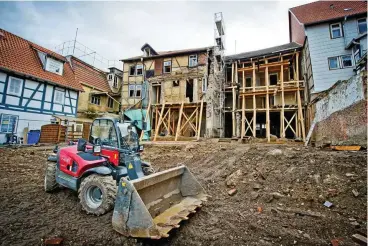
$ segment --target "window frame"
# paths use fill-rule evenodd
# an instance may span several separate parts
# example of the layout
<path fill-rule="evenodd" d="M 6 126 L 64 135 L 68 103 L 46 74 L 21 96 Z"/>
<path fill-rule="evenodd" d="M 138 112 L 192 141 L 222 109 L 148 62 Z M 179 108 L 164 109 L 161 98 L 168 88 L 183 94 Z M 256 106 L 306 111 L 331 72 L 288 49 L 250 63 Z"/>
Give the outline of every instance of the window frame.
<path fill-rule="evenodd" d="M 136 84 L 135 87 L 135 96 L 136 98 L 140 98 L 142 95 L 142 84 Z M 140 95 L 136 95 L 138 94 L 138 90 Z"/>
<path fill-rule="evenodd" d="M 140 76 L 143 75 L 143 64 L 140 64 L 135 66 L 135 71 L 136 69 L 135 74 L 136 76 Z M 141 69 L 142 70 L 141 73 L 138 74 L 138 69 Z"/>
<path fill-rule="evenodd" d="M 0 116 L 0 133 L 13 133 L 17 132 L 17 129 L 19 120 L 19 116 L 18 115 L 6 114 L 0 114 L 1 118 Z M 4 116 L 8 116 L 9 118 L 9 122 L 11 122 L 11 118 L 13 117 L 17 118 L 16 119 L 13 131 L 9 131 L 9 124 L 7 124 L 7 131 L 2 131 L 2 127 L 4 118 Z"/>
<path fill-rule="evenodd" d="M 137 85 L 133 84 L 129 84 L 128 87 L 129 98 L 135 98 L 135 93 L 136 89 L 135 86 Z M 131 93 L 129 92 L 133 91 L 133 92 L 132 96 Z M 132 88 L 134 89 L 131 89 Z"/>
<path fill-rule="evenodd" d="M 339 56 L 334 56 L 332 57 L 328 57 L 328 64 L 329 70 L 335 70 L 340 69 L 339 58 Z M 330 66 L 331 62 L 330 64 L 330 59 L 333 59 L 331 58 L 336 58 L 337 64 L 337 68 L 331 68 L 331 64 Z"/>
<path fill-rule="evenodd" d="M 108 97 L 107 103 L 107 107 L 110 108 L 114 108 L 114 100 L 110 97 Z M 112 102 L 111 104 L 110 106 L 110 102 Z"/>
<path fill-rule="evenodd" d="M 330 38 L 333 39 L 340 38 L 344 36 L 342 27 L 342 23 L 340 22 L 335 22 L 337 23 L 333 23 L 329 25 L 330 34 Z M 340 35 L 339 37 L 334 37 L 333 34 L 333 30 L 334 30 L 332 26 L 337 24 L 339 25 Z"/>
<path fill-rule="evenodd" d="M 113 74 L 108 74 L 108 80 L 112 80 L 113 76 Z"/>
<path fill-rule="evenodd" d="M 101 96 L 99 95 L 91 95 L 90 103 L 95 105 L 100 106 L 101 104 Z M 95 97 L 95 101 L 94 99 Z M 99 103 L 96 103 L 97 102 Z"/>
<path fill-rule="evenodd" d="M 341 63 L 341 67 L 342 69 L 345 68 L 350 68 L 354 66 L 353 59 L 351 55 L 341 55 L 340 58 Z M 343 61 L 343 57 L 350 57 L 351 65 L 352 66 L 344 66 Z"/>
<path fill-rule="evenodd" d="M 276 75 L 277 78 L 275 86 L 276 85 L 277 85 L 279 81 L 279 76 L 278 72 L 273 72 L 275 73 L 270 73 L 269 76 L 268 80 L 269 78 L 269 85 L 271 85 L 271 75 Z"/>
<path fill-rule="evenodd" d="M 136 74 L 136 66 L 134 65 L 130 65 L 129 68 L 129 76 L 135 76 Z M 134 68 L 134 72 L 135 73 L 131 74 L 132 70 L 133 67 Z"/>
<path fill-rule="evenodd" d="M 168 74 L 172 72 L 172 61 L 170 60 L 166 61 L 163 61 L 163 72 L 164 74 Z M 166 63 L 169 62 L 170 64 L 169 69 L 170 67 L 170 71 L 168 72 L 165 71 L 165 67 L 168 67 L 168 65 L 165 66 L 165 62 Z"/>
<path fill-rule="evenodd" d="M 65 91 L 55 88 L 53 100 L 54 105 L 55 104 L 64 105 L 65 103 Z M 62 101 L 60 102 L 56 101 L 57 93 L 61 93 L 63 94 L 62 98 Z"/>
<path fill-rule="evenodd" d="M 118 77 L 116 76 L 114 76 L 113 85 L 114 88 L 118 88 Z"/>
<path fill-rule="evenodd" d="M 358 34 L 363 34 L 367 32 L 367 30 L 366 30 L 365 32 L 360 32 L 359 27 L 359 21 L 361 20 L 365 20 L 365 24 L 366 28 L 367 29 L 367 19 L 368 18 L 365 17 L 357 19 L 357 28 Z"/>
<path fill-rule="evenodd" d="M 8 95 L 12 95 L 16 96 L 21 97 L 22 93 L 23 85 L 24 80 L 16 77 L 10 76 L 9 76 L 7 89 L 7 93 Z M 20 82 L 19 91 L 20 92 L 11 92 L 10 89 L 12 81 L 12 79 L 17 80 Z"/>
<path fill-rule="evenodd" d="M 194 67 L 198 66 L 198 55 L 196 54 L 192 55 L 189 55 L 188 58 L 188 66 L 190 67 Z M 195 65 L 191 65 L 191 57 L 195 57 L 196 63 L 195 61 Z"/>

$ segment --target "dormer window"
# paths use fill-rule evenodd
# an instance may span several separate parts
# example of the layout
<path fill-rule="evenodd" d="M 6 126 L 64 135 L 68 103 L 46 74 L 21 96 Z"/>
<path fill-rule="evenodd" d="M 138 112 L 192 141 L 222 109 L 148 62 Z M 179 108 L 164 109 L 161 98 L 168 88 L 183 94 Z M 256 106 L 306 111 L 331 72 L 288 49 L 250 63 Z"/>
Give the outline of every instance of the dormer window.
<path fill-rule="evenodd" d="M 118 78 L 116 75 L 114 78 L 113 87 L 116 88 L 118 87 Z"/>
<path fill-rule="evenodd" d="M 146 57 L 150 56 L 151 54 L 150 55 L 150 50 L 148 47 L 144 49 L 143 54 L 144 52 L 143 56 Z"/>
<path fill-rule="evenodd" d="M 114 75 L 110 74 L 108 76 L 108 80 L 112 80 L 113 76 Z"/>
<path fill-rule="evenodd" d="M 47 57 L 46 60 L 45 70 L 56 74 L 61 75 L 63 74 L 63 62 L 57 60 L 50 57 Z"/>

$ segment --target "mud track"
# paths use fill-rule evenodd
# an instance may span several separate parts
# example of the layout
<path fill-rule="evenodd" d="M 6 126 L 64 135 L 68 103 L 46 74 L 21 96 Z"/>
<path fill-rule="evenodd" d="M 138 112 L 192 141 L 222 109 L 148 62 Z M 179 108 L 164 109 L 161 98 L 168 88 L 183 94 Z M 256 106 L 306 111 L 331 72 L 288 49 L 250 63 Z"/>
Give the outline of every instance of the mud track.
<path fill-rule="evenodd" d="M 0 149 L 0 197 L 0 229 L 1 245 L 42 245 L 42 239 L 58 236 L 64 237 L 64 245 L 249 245 L 328 245 L 332 239 L 338 239 L 341 245 L 355 245 L 350 236 L 357 231 L 366 231 L 367 187 L 367 161 L 366 152 L 338 152 L 321 150 L 294 145 L 254 145 L 202 142 L 201 143 L 175 146 L 162 145 L 146 146 L 144 158 L 150 161 L 156 169 L 162 170 L 182 164 L 187 165 L 203 186 L 211 197 L 203 208 L 182 224 L 180 228 L 173 231 L 170 238 L 156 241 L 125 238 L 114 231 L 111 226 L 111 213 L 98 217 L 87 215 L 82 211 L 76 193 L 66 189 L 60 190 L 50 195 L 43 191 L 43 174 L 46 157 L 50 150 L 43 147 L 12 149 L 4 148 Z M 335 205 L 329 209 L 322 205 L 327 200 Z M 234 187 L 238 190 L 232 197 L 227 192 Z M 356 198 L 351 190 L 356 190 L 359 194 Z"/>

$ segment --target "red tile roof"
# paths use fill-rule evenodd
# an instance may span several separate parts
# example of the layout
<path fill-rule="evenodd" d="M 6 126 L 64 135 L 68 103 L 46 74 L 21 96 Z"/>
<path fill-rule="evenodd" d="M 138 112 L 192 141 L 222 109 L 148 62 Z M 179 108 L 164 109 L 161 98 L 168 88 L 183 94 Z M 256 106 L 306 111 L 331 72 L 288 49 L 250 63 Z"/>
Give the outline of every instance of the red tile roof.
<path fill-rule="evenodd" d="M 326 21 L 335 19 L 344 18 L 345 16 L 349 16 L 367 13 L 367 1 L 317 1 L 319 2 L 314 2 L 292 8 L 289 11 L 295 15 L 299 22 L 305 25 L 308 25 Z"/>
<path fill-rule="evenodd" d="M 88 85 L 102 91 L 109 92 L 111 91 L 110 87 L 107 80 L 107 74 L 104 72 L 86 63 L 79 59 L 72 56 L 71 59 L 74 72 L 75 73 L 77 82 Z"/>
<path fill-rule="evenodd" d="M 76 80 L 73 72 L 69 64 L 64 57 L 47 49 L 15 35 L 0 28 L 0 33 L 2 33 L 0 40 L 0 69 L 8 70 L 37 79 L 49 82 L 60 86 L 74 89 L 79 91 L 83 91 L 82 87 Z M 36 49 L 41 51 L 59 60 L 64 61 L 63 75 L 60 75 L 44 70 L 40 59 L 37 53 Z"/>

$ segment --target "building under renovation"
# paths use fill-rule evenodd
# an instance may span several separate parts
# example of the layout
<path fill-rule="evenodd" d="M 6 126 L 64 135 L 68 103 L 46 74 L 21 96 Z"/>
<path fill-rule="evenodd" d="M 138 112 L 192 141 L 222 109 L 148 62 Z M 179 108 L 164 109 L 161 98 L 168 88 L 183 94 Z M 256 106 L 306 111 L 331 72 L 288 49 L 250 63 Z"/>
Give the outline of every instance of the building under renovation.
<path fill-rule="evenodd" d="M 302 46 L 294 42 L 270 48 L 228 56 L 225 58 L 226 64 L 226 80 L 223 90 L 225 100 L 223 109 L 224 119 L 224 137 L 238 138 L 242 139 L 247 136 L 266 138 L 269 142 L 272 135 L 282 138 L 296 138 L 305 139 L 304 113 L 304 85 L 303 76 L 301 72 L 301 56 Z"/>
<path fill-rule="evenodd" d="M 224 47 L 224 28 L 222 14 L 218 12 L 215 16 L 215 46 L 191 49 L 160 52 L 147 43 L 142 46 L 140 56 L 123 59 L 124 65 L 123 69 L 122 104 L 123 117 L 128 120 L 137 120 L 138 126 L 141 130 L 141 138 L 155 140 L 163 137 L 167 140 L 175 140 L 187 138 L 212 137 L 220 137 L 222 133 L 222 114 L 220 102 L 222 87 L 224 80 L 224 63 L 223 59 Z"/>

